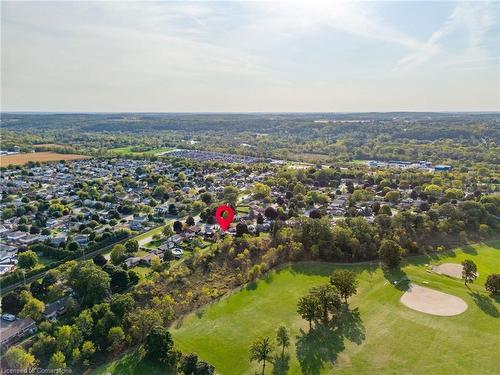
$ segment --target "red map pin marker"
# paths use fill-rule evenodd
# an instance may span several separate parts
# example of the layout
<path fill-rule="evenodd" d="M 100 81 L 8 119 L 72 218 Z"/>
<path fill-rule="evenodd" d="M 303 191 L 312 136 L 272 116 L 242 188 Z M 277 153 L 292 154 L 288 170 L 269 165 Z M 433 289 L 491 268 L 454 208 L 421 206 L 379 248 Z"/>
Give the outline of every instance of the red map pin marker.
<path fill-rule="evenodd" d="M 228 205 L 222 205 L 217 208 L 215 215 L 216 219 L 220 226 L 226 232 L 232 222 L 234 217 L 234 212 L 232 208 Z M 226 217 L 223 216 L 223 213 L 226 213 Z"/>

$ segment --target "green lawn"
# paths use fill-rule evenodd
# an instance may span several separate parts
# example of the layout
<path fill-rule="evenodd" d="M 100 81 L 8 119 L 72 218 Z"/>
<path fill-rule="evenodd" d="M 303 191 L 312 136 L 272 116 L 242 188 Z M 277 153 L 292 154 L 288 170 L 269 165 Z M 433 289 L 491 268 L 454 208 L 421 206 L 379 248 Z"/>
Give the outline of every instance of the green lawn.
<path fill-rule="evenodd" d="M 33 269 L 40 269 L 48 265 L 57 261 L 55 259 L 41 255 L 42 256 L 38 256 L 38 262 Z"/>
<path fill-rule="evenodd" d="M 247 214 L 249 213 L 249 206 L 237 206 L 237 211 L 238 213 Z"/>
<path fill-rule="evenodd" d="M 110 373 L 113 374 L 123 374 L 166 375 L 165 371 L 159 366 L 146 360 L 142 359 L 142 356 L 139 350 L 129 352 L 121 357 L 119 361 L 115 361 L 109 366 L 105 368 L 101 368 L 97 371 L 95 373 L 106 375 Z"/>
<path fill-rule="evenodd" d="M 327 282 L 329 273 L 340 266 L 323 263 L 302 263 L 286 267 L 200 311 L 189 315 L 171 331 L 178 348 L 184 352 L 197 352 L 199 356 L 214 364 L 221 374 L 253 374 L 260 367 L 248 361 L 248 347 L 257 336 L 273 336 L 276 328 L 281 322 L 290 329 L 292 341 L 289 350 L 289 360 L 281 361 L 281 369 L 270 364 L 266 373 L 283 374 L 332 374 L 386 373 L 439 374 L 447 373 L 468 374 L 488 374 L 499 373 L 494 348 L 500 345 L 499 303 L 490 298 L 484 291 L 484 282 L 487 275 L 500 270 L 500 241 L 467 247 L 431 257 L 412 257 L 399 272 L 385 273 L 374 265 L 346 266 L 358 273 L 360 282 L 358 294 L 350 300 L 351 314 L 341 334 L 316 330 L 309 335 L 307 323 L 296 315 L 296 301 L 310 288 Z M 402 287 L 396 287 L 391 283 L 405 275 L 413 282 L 461 297 L 466 301 L 469 307 L 463 314 L 451 317 L 438 317 L 414 311 L 401 304 L 399 300 L 404 291 Z M 472 259 L 477 263 L 480 276 L 469 290 L 458 280 L 442 275 L 427 272 L 427 263 L 434 264 L 449 262 L 459 263 L 465 259 Z M 125 366 L 128 356 L 101 368 L 97 373 L 103 374 L 110 369 L 112 374 L 140 374 L 141 368 L 136 366 L 151 366 L 142 362 L 134 362 L 134 366 Z"/>
<path fill-rule="evenodd" d="M 352 160 L 351 163 L 359 165 L 367 165 L 368 160 L 366 160 L 354 159 L 356 160 Z"/>
<path fill-rule="evenodd" d="M 129 146 L 125 147 L 119 147 L 111 149 L 109 150 L 112 152 L 122 155 L 135 155 L 135 156 L 139 155 L 150 156 L 157 155 L 166 151 L 168 151 L 172 149 L 170 148 L 155 148 L 145 151 L 140 152 L 136 152 L 132 151 L 133 147 L 134 146 Z"/>
<path fill-rule="evenodd" d="M 161 234 L 163 230 L 165 225 L 161 225 L 157 227 L 150 230 L 139 235 L 134 237 L 134 239 L 138 241 L 143 239 L 146 238 L 151 237 L 157 234 Z"/>
<path fill-rule="evenodd" d="M 165 241 L 163 240 L 159 239 L 161 240 L 154 240 L 149 242 L 145 245 L 147 248 L 156 249 Z"/>
<path fill-rule="evenodd" d="M 132 270 L 136 272 L 139 276 L 140 277 L 140 281 L 144 281 L 150 273 L 151 275 L 152 270 L 150 266 L 140 265 L 138 265 L 132 268 Z"/>

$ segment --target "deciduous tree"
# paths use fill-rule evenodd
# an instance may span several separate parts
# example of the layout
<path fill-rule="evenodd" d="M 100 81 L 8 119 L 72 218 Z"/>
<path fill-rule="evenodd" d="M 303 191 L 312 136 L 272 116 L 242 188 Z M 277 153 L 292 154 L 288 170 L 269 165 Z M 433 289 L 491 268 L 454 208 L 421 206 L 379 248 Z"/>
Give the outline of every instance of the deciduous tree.
<path fill-rule="evenodd" d="M 173 225 L 173 229 L 176 233 L 180 233 L 182 230 L 182 224 L 179 220 L 175 221 Z"/>
<path fill-rule="evenodd" d="M 185 375 L 194 375 L 196 370 L 196 366 L 198 362 L 198 357 L 196 353 L 191 353 L 181 357 L 179 368 L 179 370 Z"/>
<path fill-rule="evenodd" d="M 109 329 L 108 336 L 108 341 L 110 346 L 109 349 L 111 351 L 117 350 L 122 345 L 125 340 L 125 334 L 122 327 L 112 327 Z"/>
<path fill-rule="evenodd" d="M 470 283 L 473 283 L 474 281 L 477 277 L 477 267 L 475 263 L 471 260 L 467 259 L 462 262 L 463 269 L 462 272 L 462 277 L 466 286 Z"/>
<path fill-rule="evenodd" d="M 118 265 L 119 264 L 123 261 L 125 257 L 125 253 L 126 249 L 124 245 L 120 244 L 116 244 L 113 248 L 110 255 L 111 261 L 114 265 Z"/>
<path fill-rule="evenodd" d="M 265 371 L 266 362 L 271 358 L 274 349 L 270 341 L 269 337 L 262 337 L 264 338 L 259 338 L 251 345 L 250 350 L 250 360 L 259 362 L 257 363 L 262 363 L 262 375 Z"/>
<path fill-rule="evenodd" d="M 180 357 L 180 353 L 174 350 L 174 344 L 170 332 L 164 328 L 156 326 L 150 331 L 146 338 L 144 347 L 148 358 L 155 362 L 160 362 L 166 365 L 170 369 L 175 369 Z"/>
<path fill-rule="evenodd" d="M 383 240 L 380 246 L 379 251 L 379 255 L 382 262 L 390 268 L 394 268 L 398 267 L 402 259 L 403 250 L 395 241 L 391 240 Z"/>
<path fill-rule="evenodd" d="M 493 295 L 498 294 L 500 293 L 500 274 L 490 274 L 492 275 L 488 275 L 485 285 L 485 289 L 490 293 Z"/>
<path fill-rule="evenodd" d="M 284 351 L 290 344 L 290 339 L 289 334 L 287 329 L 284 325 L 280 325 L 277 330 L 276 333 L 276 338 L 279 346 L 281 346 L 282 350 L 282 356 L 284 355 Z"/>
<path fill-rule="evenodd" d="M 3 311 L 6 312 L 16 315 L 21 311 L 23 307 L 23 303 L 19 293 L 13 292 L 12 292 L 5 294 L 2 298 L 1 302 L 2 302 L 1 306 Z"/>
<path fill-rule="evenodd" d="M 298 314 L 304 319 L 309 322 L 309 329 L 313 328 L 312 327 L 312 321 L 321 318 L 321 314 L 320 303 L 317 297 L 313 295 L 307 295 L 300 298 L 298 302 L 297 309 Z"/>
<path fill-rule="evenodd" d="M 60 369 L 64 369 L 67 367 L 66 363 L 66 359 L 65 355 L 60 351 L 56 351 L 52 356 L 49 362 L 48 367 L 50 369 L 55 369 L 53 370 Z"/>
<path fill-rule="evenodd" d="M 107 262 L 106 258 L 101 254 L 98 254 L 93 257 L 93 261 L 96 265 L 100 267 L 104 266 Z"/>
<path fill-rule="evenodd" d="M 271 192 L 271 188 L 268 186 L 262 183 L 257 182 L 254 186 L 253 191 L 253 199 L 257 199 L 258 200 L 263 199 L 270 196 Z"/>
<path fill-rule="evenodd" d="M 38 261 L 38 257 L 35 252 L 29 250 L 18 254 L 18 265 L 20 268 L 27 269 L 31 269 L 37 265 Z"/>
<path fill-rule="evenodd" d="M 355 294 L 357 289 L 358 284 L 356 279 L 356 275 L 354 272 L 347 270 L 340 269 L 335 271 L 330 278 L 330 283 L 335 286 L 344 300 L 347 306 L 347 300 L 350 296 Z"/>
<path fill-rule="evenodd" d="M 32 354 L 28 353 L 22 348 L 18 346 L 12 346 L 5 352 L 4 359 L 8 366 L 13 369 L 26 370 L 35 366 L 36 362 L 35 358 Z"/>
<path fill-rule="evenodd" d="M 90 306 L 101 301 L 105 297 L 109 294 L 110 288 L 110 276 L 104 271 L 90 260 L 79 262 L 70 272 L 68 279 L 69 283 L 79 295 L 84 306 Z"/>
<path fill-rule="evenodd" d="M 22 310 L 19 315 L 26 318 L 30 317 L 35 320 L 38 321 L 42 319 L 43 313 L 45 308 L 45 304 L 41 301 L 33 297 L 27 299 Z"/>
<path fill-rule="evenodd" d="M 223 190 L 223 199 L 231 205 L 232 207 L 236 207 L 237 202 L 239 194 L 239 190 L 235 187 L 231 186 L 225 186 Z"/>
<path fill-rule="evenodd" d="M 124 243 L 126 244 L 124 245 L 127 253 L 136 253 L 139 249 L 139 244 L 137 240 L 133 239 L 130 239 Z"/>
<path fill-rule="evenodd" d="M 330 313 L 334 316 L 335 310 L 339 308 L 341 303 L 339 293 L 337 289 L 333 285 L 325 284 L 311 289 L 310 294 L 316 298 L 318 302 L 319 306 L 320 314 L 325 325 L 328 321 Z"/>

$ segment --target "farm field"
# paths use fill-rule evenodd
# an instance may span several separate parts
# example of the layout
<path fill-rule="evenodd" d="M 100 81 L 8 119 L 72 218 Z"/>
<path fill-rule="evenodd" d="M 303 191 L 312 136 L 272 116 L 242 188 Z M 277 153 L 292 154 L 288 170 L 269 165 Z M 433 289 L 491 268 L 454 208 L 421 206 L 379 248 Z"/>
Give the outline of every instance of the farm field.
<path fill-rule="evenodd" d="M 41 162 L 39 163 L 48 162 L 66 160 L 78 160 L 91 158 L 88 156 L 76 154 L 64 154 L 53 152 L 35 152 L 33 153 L 21 153 L 13 155 L 4 155 L 0 156 L 0 165 L 5 167 L 9 165 L 23 165 L 31 161 L 34 162 Z"/>
<path fill-rule="evenodd" d="M 487 275 L 500 270 L 500 240 L 461 248 L 454 251 L 431 256 L 419 256 L 407 259 L 400 270 L 391 273 L 385 272 L 375 264 L 344 266 L 358 273 L 359 285 L 358 294 L 349 300 L 350 314 L 341 333 L 315 329 L 308 334 L 308 324 L 296 314 L 297 299 L 311 288 L 327 282 L 332 270 L 343 266 L 325 263 L 301 263 L 285 267 L 205 308 L 188 316 L 171 329 L 177 347 L 185 353 L 196 352 L 202 358 L 214 364 L 221 375 L 253 374 L 261 367 L 248 361 L 248 349 L 254 339 L 261 336 L 275 337 L 275 330 L 279 324 L 285 324 L 290 330 L 291 344 L 288 350 L 289 358 L 284 360 L 274 369 L 271 363 L 266 368 L 266 374 L 317 374 L 400 373 L 402 368 L 413 374 L 472 373 L 495 374 L 499 369 L 492 352 L 500 343 L 497 333 L 500 329 L 500 304 L 485 293 L 484 284 Z M 406 283 L 392 284 L 407 277 L 414 283 L 462 298 L 469 307 L 463 314 L 449 317 L 435 316 L 412 310 L 401 303 L 400 299 L 406 288 Z M 150 374 L 162 373 L 160 368 L 140 359 L 136 350 L 97 370 L 95 374 L 139 374 L 146 368 Z M 445 263 L 460 263 L 465 259 L 471 259 L 478 265 L 479 277 L 468 289 L 460 280 L 428 271 L 430 265 Z"/>

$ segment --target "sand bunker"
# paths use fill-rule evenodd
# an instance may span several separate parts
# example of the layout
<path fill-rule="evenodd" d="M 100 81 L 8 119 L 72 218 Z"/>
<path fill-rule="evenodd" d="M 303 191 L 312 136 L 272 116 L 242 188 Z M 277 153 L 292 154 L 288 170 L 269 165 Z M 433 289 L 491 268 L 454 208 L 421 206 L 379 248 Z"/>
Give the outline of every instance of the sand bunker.
<path fill-rule="evenodd" d="M 440 265 L 432 267 L 434 268 L 432 269 L 437 273 L 460 279 L 462 278 L 462 273 L 463 267 L 461 264 L 455 263 L 445 263 Z"/>
<path fill-rule="evenodd" d="M 403 295 L 399 301 L 410 308 L 421 312 L 441 316 L 451 316 L 461 314 L 466 310 L 468 306 L 461 298 L 428 288 L 419 286 L 411 283 L 408 290 Z"/>

